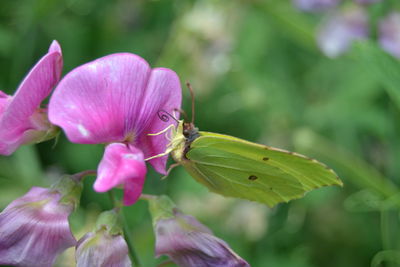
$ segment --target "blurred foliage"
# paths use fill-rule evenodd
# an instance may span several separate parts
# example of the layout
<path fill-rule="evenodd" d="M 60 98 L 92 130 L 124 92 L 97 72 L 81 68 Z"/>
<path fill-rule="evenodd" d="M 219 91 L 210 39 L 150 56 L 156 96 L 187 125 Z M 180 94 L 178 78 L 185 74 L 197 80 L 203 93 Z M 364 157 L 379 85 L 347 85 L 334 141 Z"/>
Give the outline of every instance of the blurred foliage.
<path fill-rule="evenodd" d="M 344 56 L 334 60 L 324 57 L 316 48 L 314 34 L 320 17 L 295 10 L 290 1 L 274 0 L 265 1 L 169 0 L 150 1 L 62 0 L 35 0 L 17 1 L 3 0 L 0 4 L 0 89 L 11 94 L 36 60 L 44 53 L 52 40 L 57 39 L 62 46 L 64 58 L 64 74 L 81 64 L 108 54 L 123 51 L 139 54 L 154 66 L 173 68 L 179 75 L 182 82 L 191 81 L 196 93 L 196 124 L 200 129 L 228 134 L 253 141 L 300 152 L 314 157 L 334 168 L 344 182 L 344 188 L 324 188 L 308 194 L 305 198 L 271 209 L 259 204 L 223 198 L 210 193 L 186 174 L 182 168 L 176 168 L 168 178 L 161 181 L 159 174 L 149 170 L 144 192 L 151 194 L 165 193 L 171 196 L 185 212 L 193 215 L 206 224 L 254 267 L 275 266 L 287 267 L 324 266 L 400 266 L 400 196 L 398 187 L 400 182 L 400 62 L 381 51 L 372 40 L 357 44 Z M 20 148 L 12 157 L 0 157 L 0 206 L 4 207 L 11 201 L 25 192 L 33 185 L 49 185 L 63 173 L 73 173 L 95 168 L 102 156 L 103 146 L 70 144 L 62 135 L 56 147 L 53 142 Z M 154 259 L 154 237 L 146 202 L 140 201 L 135 205 L 125 208 L 136 248 L 145 266 L 153 266 L 167 258 Z M 80 209 L 70 219 L 77 239 L 90 230 L 98 213 L 112 207 L 106 195 L 95 193 L 92 188 L 93 178 L 87 178 Z M 374 21 L 400 4 L 395 1 L 384 1 L 368 8 Z M 59 258 L 59 266 L 73 266 L 73 248 Z M 184 109 L 190 111 L 189 93 L 184 89 Z"/>

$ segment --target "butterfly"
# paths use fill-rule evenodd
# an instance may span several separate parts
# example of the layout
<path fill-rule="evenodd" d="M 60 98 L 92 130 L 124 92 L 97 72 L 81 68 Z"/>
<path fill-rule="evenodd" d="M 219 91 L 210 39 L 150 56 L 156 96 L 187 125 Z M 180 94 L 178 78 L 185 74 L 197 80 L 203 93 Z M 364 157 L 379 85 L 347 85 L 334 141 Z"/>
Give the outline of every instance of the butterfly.
<path fill-rule="evenodd" d="M 337 185 L 342 186 L 343 184 L 334 171 L 322 163 L 316 160 L 297 153 L 251 142 L 231 136 L 217 133 L 199 131 L 192 122 L 185 122 L 179 119 L 177 126 L 172 125 L 172 134 L 166 152 L 161 155 L 171 154 L 177 165 L 182 165 L 195 180 L 205 186 L 211 191 L 224 196 L 239 198 L 263 203 L 271 207 L 279 203 L 301 198 L 309 191 L 325 186 Z M 176 120 L 173 116 L 168 113 L 167 114 Z M 160 118 L 164 115 L 159 114 Z"/>

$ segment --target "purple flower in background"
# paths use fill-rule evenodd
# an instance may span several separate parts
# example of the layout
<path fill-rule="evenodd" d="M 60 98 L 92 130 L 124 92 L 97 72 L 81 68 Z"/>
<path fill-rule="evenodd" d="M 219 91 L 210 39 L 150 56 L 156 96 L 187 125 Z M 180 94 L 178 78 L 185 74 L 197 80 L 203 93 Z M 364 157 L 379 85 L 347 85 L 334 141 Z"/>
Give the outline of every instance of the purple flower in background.
<path fill-rule="evenodd" d="M 150 210 L 152 215 L 154 228 L 156 235 L 156 256 L 167 255 L 178 265 L 184 267 L 200 266 L 209 267 L 247 267 L 251 266 L 233 251 L 226 242 L 214 236 L 212 232 L 205 226 L 191 216 L 186 215 L 180 212 L 169 198 L 165 196 L 160 196 L 150 200 Z"/>
<path fill-rule="evenodd" d="M 304 11 L 311 12 L 317 12 L 326 10 L 337 6 L 340 1 L 341 0 L 293 0 L 294 5 L 299 9 Z"/>
<path fill-rule="evenodd" d="M 38 267 L 48 267 L 53 266 L 57 256 L 66 249 L 75 245 L 76 241 L 69 228 L 68 217 L 78 203 L 82 187 L 80 183 L 68 177 L 64 177 L 57 186 L 51 189 L 36 187 L 32 187 L 28 193 L 9 204 L 0 215 L 0 264 L 21 266 Z"/>
<path fill-rule="evenodd" d="M 179 78 L 173 70 L 162 68 L 151 69 L 145 60 L 136 55 L 128 53 L 119 53 L 104 57 L 83 65 L 74 69 L 61 80 L 50 100 L 49 109 L 49 118 L 51 122 L 61 127 L 65 132 L 70 141 L 83 144 L 97 144 L 104 143 L 108 145 L 98 170 L 98 177 L 94 185 L 95 191 L 104 192 L 117 185 L 124 185 L 124 205 L 132 205 L 141 194 L 146 172 L 144 159 L 163 153 L 169 141 L 163 135 L 151 136 L 147 134 L 159 132 L 171 124 L 160 119 L 157 114 L 160 110 L 174 114 L 174 110 L 180 108 L 181 100 L 181 90 Z M 166 167 L 167 156 L 150 159 L 150 163 L 159 173 L 166 174 Z"/>
<path fill-rule="evenodd" d="M 14 95 L 10 96 L 0 90 L 0 154 L 5 155 L 11 155 L 20 145 L 43 141 L 55 136 L 56 130 L 48 121 L 45 109 L 40 108 L 41 103 L 50 93 L 52 89 L 60 79 L 63 63 L 61 49 L 57 41 L 53 41 L 46 55 L 40 59 L 38 63 L 34 66 L 22 82 Z"/>
<path fill-rule="evenodd" d="M 132 265 L 128 253 L 128 247 L 126 242 L 122 235 L 122 231 L 118 221 L 117 214 L 113 211 L 106 211 L 101 214 L 97 222 L 96 228 L 93 232 L 89 232 L 79 240 L 77 244 L 75 258 L 76 256 L 77 267 L 85 267 L 90 266 L 107 267 L 111 266 L 116 267 L 131 267 Z"/>
<path fill-rule="evenodd" d="M 320 48 L 325 55 L 329 57 L 334 58 L 340 55 L 348 50 L 353 42 L 357 40 L 362 40 L 368 38 L 368 17 L 362 8 L 352 8 L 341 13 L 337 13 L 327 19 L 320 28 L 317 34 L 317 41 Z"/>
<path fill-rule="evenodd" d="M 355 0 L 353 1 L 359 4 L 371 4 L 380 2 L 382 0 Z"/>
<path fill-rule="evenodd" d="M 395 57 L 400 58 L 400 13 L 393 12 L 379 22 L 379 42 L 382 48 L 387 52 Z"/>

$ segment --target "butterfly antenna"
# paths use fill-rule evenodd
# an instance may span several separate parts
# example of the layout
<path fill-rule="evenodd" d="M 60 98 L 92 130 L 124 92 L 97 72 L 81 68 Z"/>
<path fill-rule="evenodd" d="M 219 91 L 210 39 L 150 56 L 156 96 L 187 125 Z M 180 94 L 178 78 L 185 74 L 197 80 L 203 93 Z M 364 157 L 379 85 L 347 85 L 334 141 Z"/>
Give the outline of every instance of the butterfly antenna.
<path fill-rule="evenodd" d="M 166 111 L 162 109 L 157 112 L 157 117 L 158 115 L 159 119 L 165 122 L 168 122 L 170 118 L 171 118 L 177 122 L 178 124 L 179 122 L 176 118 Z"/>
<path fill-rule="evenodd" d="M 186 83 L 186 84 L 190 92 L 191 96 L 192 104 L 191 109 L 192 107 L 192 112 L 191 116 L 192 115 L 191 121 L 192 125 L 194 123 L 195 113 L 195 100 L 194 91 L 189 82 Z"/>
<path fill-rule="evenodd" d="M 180 113 L 180 114 L 184 116 L 184 120 L 187 121 L 188 121 L 188 117 L 186 112 L 183 110 L 179 108 L 175 108 L 174 111 L 176 111 Z"/>

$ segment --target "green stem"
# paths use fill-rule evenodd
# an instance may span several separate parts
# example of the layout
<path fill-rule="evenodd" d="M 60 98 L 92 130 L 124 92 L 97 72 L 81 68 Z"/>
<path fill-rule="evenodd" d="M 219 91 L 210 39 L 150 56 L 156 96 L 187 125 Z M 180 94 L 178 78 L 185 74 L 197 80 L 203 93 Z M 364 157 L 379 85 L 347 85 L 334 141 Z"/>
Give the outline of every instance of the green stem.
<path fill-rule="evenodd" d="M 137 267 L 141 267 L 142 266 L 140 260 L 136 251 L 134 248 L 132 240 L 130 231 L 128 227 L 127 220 L 125 216 L 123 211 L 122 210 L 121 214 L 123 225 L 123 230 L 125 239 L 127 243 L 130 255 L 132 260 L 134 264 L 133 265 Z"/>
<path fill-rule="evenodd" d="M 384 251 L 391 250 L 392 248 L 391 241 L 390 217 L 390 210 L 388 211 L 382 210 L 381 213 L 381 232 L 382 244 L 382 248 Z M 389 267 L 393 266 L 393 263 L 389 261 L 387 266 Z"/>
<path fill-rule="evenodd" d="M 113 208 L 117 211 L 119 212 L 121 208 L 122 204 L 117 200 L 113 191 L 111 189 L 109 192 L 108 190 L 108 195 L 112 204 Z"/>
<path fill-rule="evenodd" d="M 91 175 L 95 176 L 97 174 L 96 170 L 87 170 L 85 171 L 84 171 L 77 173 L 73 175 L 77 180 L 84 180 L 82 179 L 86 176 L 91 176 Z"/>
<path fill-rule="evenodd" d="M 145 200 L 151 200 L 156 198 L 156 196 L 148 194 L 141 194 L 140 198 L 138 199 Z"/>
<path fill-rule="evenodd" d="M 389 250 L 390 248 L 390 238 L 388 234 L 389 232 L 389 220 L 388 211 L 381 211 L 381 230 L 382 246 L 383 250 Z"/>
<path fill-rule="evenodd" d="M 119 212 L 120 216 L 123 226 L 123 230 L 125 241 L 127 242 L 129 253 L 131 259 L 134 264 L 133 265 L 137 267 L 141 267 L 142 266 L 139 258 L 138 255 L 135 250 L 132 240 L 130 230 L 129 231 L 127 220 L 122 209 L 122 203 L 115 197 L 114 193 L 111 189 L 108 193 L 110 200 L 111 201 L 114 208 L 117 212 Z"/>

